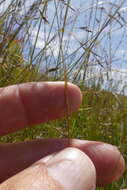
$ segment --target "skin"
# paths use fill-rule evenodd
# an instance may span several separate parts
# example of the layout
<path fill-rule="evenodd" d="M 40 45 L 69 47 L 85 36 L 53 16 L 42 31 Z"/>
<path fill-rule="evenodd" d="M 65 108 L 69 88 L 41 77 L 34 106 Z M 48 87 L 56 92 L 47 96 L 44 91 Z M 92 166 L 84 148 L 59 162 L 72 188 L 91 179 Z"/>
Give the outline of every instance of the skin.
<path fill-rule="evenodd" d="M 27 168 L 34 163 L 39 160 L 48 155 L 62 150 L 67 147 L 73 147 L 78 149 L 87 154 L 92 161 L 96 169 L 97 179 L 97 186 L 104 186 L 111 183 L 116 180 L 123 174 L 125 166 L 124 160 L 121 154 L 116 147 L 102 142 L 87 141 L 83 140 L 71 139 L 69 142 L 68 139 L 42 139 L 38 140 L 16 143 L 10 144 L 1 144 L 0 147 L 0 183 L 4 182 L 4 186 L 0 184 L 0 190 L 5 190 L 9 189 L 11 183 L 11 187 L 13 190 L 19 178 L 19 172 Z M 41 123 L 53 120 L 59 118 L 61 118 L 66 115 L 66 110 L 65 89 L 64 82 L 40 82 L 36 83 L 29 83 L 11 86 L 0 89 L 0 136 L 11 133 L 32 125 Z M 79 88 L 69 83 L 67 89 L 68 94 L 68 98 L 70 109 L 70 114 L 78 109 L 81 104 L 82 96 Z M 21 172 L 20 177 L 23 185 L 25 179 L 25 174 Z M 58 183 L 58 189 L 63 190 Z M 9 178 L 17 174 L 17 177 Z M 19 190 L 18 187 L 14 189 Z M 40 179 L 38 177 L 37 181 Z M 26 173 L 28 172 L 26 169 Z M 57 188 L 53 189 L 56 190 Z M 45 166 L 44 169 L 45 172 Z"/>

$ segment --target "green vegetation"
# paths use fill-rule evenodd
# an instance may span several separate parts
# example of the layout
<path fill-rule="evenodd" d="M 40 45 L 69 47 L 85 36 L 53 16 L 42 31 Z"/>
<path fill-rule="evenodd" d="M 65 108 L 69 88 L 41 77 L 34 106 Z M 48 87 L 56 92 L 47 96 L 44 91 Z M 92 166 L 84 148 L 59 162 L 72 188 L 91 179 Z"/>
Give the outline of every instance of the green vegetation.
<path fill-rule="evenodd" d="M 117 145 L 119 149 L 123 154 L 125 159 L 127 158 L 127 135 L 126 137 L 127 129 L 127 97 L 123 96 L 115 95 L 109 92 L 102 91 L 94 89 L 89 89 L 85 88 L 82 92 L 83 92 L 83 103 L 81 107 L 77 113 L 74 113 L 70 119 L 70 136 L 73 138 L 77 138 L 81 139 L 101 141 Z M 28 128 L 22 131 L 18 132 L 14 134 L 1 137 L 1 143 L 8 142 L 13 142 L 26 141 L 31 139 L 46 138 L 52 137 L 60 138 L 67 137 L 67 126 L 66 117 L 64 119 L 46 123 L 40 125 L 32 128 Z M 118 182 L 116 182 L 112 185 L 106 188 L 108 189 L 118 189 L 126 186 L 126 180 L 127 174 L 125 173 L 124 177 Z M 118 101 L 119 98 L 119 103 Z"/>
<path fill-rule="evenodd" d="M 24 7 L 26 8 L 27 1 L 23 1 L 13 0 L 1 14 L 0 21 L 0 87 L 20 83 L 34 81 L 62 80 L 66 79 L 73 82 L 79 86 L 83 94 L 83 102 L 81 107 L 78 112 L 73 114 L 70 118 L 70 137 L 75 138 L 91 140 L 102 141 L 116 145 L 123 154 L 127 161 L 127 97 L 123 94 L 118 94 L 119 88 L 118 83 L 123 83 L 120 79 L 116 85 L 110 79 L 110 75 L 116 55 L 120 48 L 120 46 L 123 42 L 123 35 L 118 39 L 118 43 L 113 46 L 113 36 L 114 32 L 125 31 L 126 29 L 124 16 L 122 15 L 121 10 L 124 4 L 124 1 L 117 2 L 117 1 L 100 4 L 97 0 L 90 3 L 89 9 L 72 7 L 70 0 L 65 1 L 45 0 L 37 0 L 23 12 Z M 68 136 L 67 131 L 67 118 L 42 124 L 38 126 L 34 126 L 10 135 L 0 137 L 0 143 L 25 141 L 31 139 L 55 137 L 60 138 Z M 120 181 L 110 185 L 107 189 L 114 190 L 127 187 L 126 181 L 127 175 L 126 171 Z M 81 17 L 86 19 L 84 25 L 78 21 Z M 109 82 L 108 90 L 104 90 L 105 81 Z M 52 6 L 52 15 L 48 15 Z M 105 13 L 105 6 L 110 7 Z M 82 77 L 79 75 L 82 71 Z M 7 2 L 3 0 L 3 4 Z M 102 75 L 105 71 L 106 75 Z"/>

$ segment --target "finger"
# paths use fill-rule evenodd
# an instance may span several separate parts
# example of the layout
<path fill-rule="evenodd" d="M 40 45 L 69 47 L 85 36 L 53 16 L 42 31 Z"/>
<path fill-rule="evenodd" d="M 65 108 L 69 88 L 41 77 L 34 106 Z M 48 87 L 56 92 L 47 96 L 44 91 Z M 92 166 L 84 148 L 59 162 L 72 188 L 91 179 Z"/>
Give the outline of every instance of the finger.
<path fill-rule="evenodd" d="M 37 124 L 65 116 L 67 113 L 67 109 L 65 93 L 65 86 L 64 82 L 40 82 L 36 83 L 29 83 L 17 85 L 15 85 L 0 89 L 0 135 L 1 135 L 16 131 L 27 126 Z M 68 83 L 67 88 L 69 107 L 70 113 L 71 113 L 77 110 L 81 103 L 81 93 L 78 87 L 70 83 Z"/>
<path fill-rule="evenodd" d="M 42 159 L 27 169 L 23 171 L 15 176 L 9 179 L 2 184 L 0 186 L 0 190 L 5 190 L 12 189 L 19 190 L 23 189 L 28 190 L 38 190 L 42 189 L 47 190 L 51 189 L 52 190 L 85 190 L 93 190 L 95 189 L 96 179 L 96 175 L 95 168 L 92 162 L 89 158 L 89 157 L 79 150 L 74 148 L 67 148 L 62 151 L 54 155 L 54 154 Z"/>
<path fill-rule="evenodd" d="M 26 168 L 35 162 L 43 157 L 68 147 L 68 139 L 42 139 L 44 140 L 39 140 L 21 143 L 0 145 L 0 153 L 1 157 L 0 162 L 0 182 L 4 181 L 5 180 L 20 171 Z M 69 146 L 74 147 L 79 149 L 85 153 L 90 157 L 94 164 L 96 169 L 97 175 L 97 185 L 100 186 L 104 186 L 118 179 L 122 174 L 124 170 L 125 166 L 124 160 L 122 156 L 116 147 L 105 143 L 99 142 L 95 142 L 80 140 L 71 140 Z"/>

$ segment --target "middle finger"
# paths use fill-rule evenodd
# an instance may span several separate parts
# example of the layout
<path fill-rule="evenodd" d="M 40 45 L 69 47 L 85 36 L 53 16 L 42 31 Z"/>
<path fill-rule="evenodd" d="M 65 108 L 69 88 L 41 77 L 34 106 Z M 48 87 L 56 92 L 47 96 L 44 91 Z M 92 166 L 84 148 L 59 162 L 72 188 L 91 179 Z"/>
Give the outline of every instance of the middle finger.
<path fill-rule="evenodd" d="M 20 143 L 10 144 L 0 145 L 0 157 L 1 155 L 0 164 L 0 178 L 1 182 L 12 176 L 22 170 L 26 168 L 38 160 L 39 160 L 45 156 L 46 156 L 55 152 L 57 152 L 67 147 L 68 145 L 68 139 L 41 139 L 43 140 L 38 140 Z M 79 140 L 70 140 L 70 146 L 73 147 L 78 148 L 89 156 L 93 162 L 95 166 L 97 174 L 97 185 L 102 186 L 106 185 L 119 178 L 122 174 L 124 170 L 125 165 L 124 160 L 122 156 L 115 146 L 100 142 Z"/>

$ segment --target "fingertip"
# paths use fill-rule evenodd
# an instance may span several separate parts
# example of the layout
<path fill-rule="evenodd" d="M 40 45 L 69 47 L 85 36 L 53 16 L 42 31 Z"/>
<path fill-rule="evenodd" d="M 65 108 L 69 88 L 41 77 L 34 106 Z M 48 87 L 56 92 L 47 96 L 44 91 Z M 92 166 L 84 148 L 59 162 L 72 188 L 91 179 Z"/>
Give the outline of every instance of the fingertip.
<path fill-rule="evenodd" d="M 104 158 L 103 166 L 100 173 L 98 171 L 98 178 L 97 182 L 98 186 L 105 186 L 112 183 L 113 182 L 118 180 L 122 175 L 125 169 L 125 163 L 124 159 L 122 155 L 118 149 L 117 147 L 116 147 L 108 144 L 104 144 L 100 148 L 104 148 L 102 149 L 103 153 L 103 160 Z M 100 178 L 101 174 L 105 174 L 103 176 L 103 178 Z"/>
<path fill-rule="evenodd" d="M 71 111 L 73 112 L 77 110 L 80 106 L 82 102 L 82 95 L 81 91 L 79 87 L 69 82 L 67 83 L 68 85 L 68 95 L 69 103 L 71 106 Z"/>
<path fill-rule="evenodd" d="M 85 153 L 90 157 L 94 164 L 96 169 L 97 175 L 97 186 L 105 186 L 119 179 L 122 175 L 125 169 L 125 162 L 123 157 L 118 148 L 112 145 L 106 143 L 98 142 L 93 142 L 86 145 L 88 146 L 85 147 L 81 147 L 83 148 Z"/>

